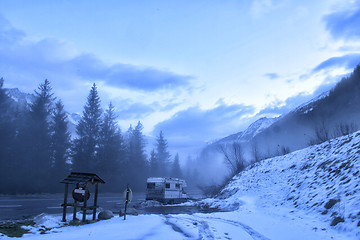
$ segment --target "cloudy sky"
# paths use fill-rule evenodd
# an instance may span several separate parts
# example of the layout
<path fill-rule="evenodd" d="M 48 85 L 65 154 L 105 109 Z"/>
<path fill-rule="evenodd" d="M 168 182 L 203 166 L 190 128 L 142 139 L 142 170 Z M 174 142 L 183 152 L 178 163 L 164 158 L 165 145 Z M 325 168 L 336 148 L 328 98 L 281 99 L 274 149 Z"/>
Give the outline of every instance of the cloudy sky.
<path fill-rule="evenodd" d="M 115 105 L 119 118 L 119 125 L 123 131 L 140 120 L 143 124 L 145 134 L 155 136 L 162 130 L 172 147 L 184 148 L 244 130 L 253 121 L 264 116 L 271 117 L 286 113 L 293 108 L 330 88 L 360 62 L 360 1 L 348 0 L 307 0 L 301 1 L 289 0 L 169 1 L 87 1 L 50 1 L 0 0 L 0 74 L 4 79 L 6 88 L 16 87 L 25 92 L 32 92 L 45 79 L 49 79 L 58 98 L 62 99 L 68 111 L 81 113 L 92 84 L 96 82 L 104 108 L 111 102 Z"/>

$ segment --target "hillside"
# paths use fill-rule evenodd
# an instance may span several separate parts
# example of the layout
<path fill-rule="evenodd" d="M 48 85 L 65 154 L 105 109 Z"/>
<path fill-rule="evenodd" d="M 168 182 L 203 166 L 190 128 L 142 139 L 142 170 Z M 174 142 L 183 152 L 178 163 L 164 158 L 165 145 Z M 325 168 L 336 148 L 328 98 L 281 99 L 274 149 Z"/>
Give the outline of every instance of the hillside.
<path fill-rule="evenodd" d="M 349 129 L 348 133 L 354 132 L 360 128 L 360 66 L 358 65 L 350 75 L 339 81 L 335 87 L 328 92 L 322 94 L 307 103 L 301 105 L 281 118 L 269 127 L 254 137 L 253 142 L 262 147 L 261 151 L 263 156 L 275 156 L 279 148 L 286 147 L 291 151 L 299 150 L 317 142 L 322 142 L 318 134 L 320 130 L 324 133 L 322 138 L 327 139 L 337 137 L 343 135 L 340 128 L 344 126 Z"/>
<path fill-rule="evenodd" d="M 208 201 L 212 207 L 225 208 L 237 208 L 247 196 L 254 197 L 256 205 L 274 212 L 284 208 L 288 209 L 290 213 L 303 211 L 307 214 L 314 215 L 329 226 L 335 217 L 342 217 L 346 221 L 331 228 L 360 235 L 360 131 L 350 135 L 341 137 L 282 156 L 271 158 L 254 164 L 233 178 L 217 197 L 215 203 Z M 330 208 L 326 209 L 331 202 L 336 204 Z"/>
<path fill-rule="evenodd" d="M 349 76 L 344 78 L 332 89 L 299 106 L 283 116 L 276 118 L 268 118 L 264 117 L 259 119 L 250 125 L 246 130 L 236 133 L 213 142 L 202 149 L 196 163 L 196 168 L 201 169 L 200 174 L 203 181 L 202 185 L 219 184 L 230 174 L 224 163 L 224 158 L 223 154 L 219 152 L 219 145 L 223 145 L 231 149 L 232 143 L 236 142 L 241 144 L 243 158 L 248 162 L 252 162 L 260 159 L 264 159 L 285 154 L 294 151 L 334 138 L 357 131 L 360 127 L 360 66 L 357 66 Z M 214 173 L 216 177 L 207 177 L 210 175 L 214 176 Z"/>
<path fill-rule="evenodd" d="M 268 118 L 264 117 L 262 118 L 261 118 L 249 125 L 249 127 L 245 130 L 241 132 L 233 134 L 227 137 L 221 139 L 212 143 L 212 145 L 214 145 L 230 143 L 235 141 L 240 142 L 248 142 L 253 139 L 256 135 L 260 133 L 264 130 L 271 126 L 272 124 L 278 120 L 278 118 Z M 209 147 L 213 147 L 210 144 Z"/>

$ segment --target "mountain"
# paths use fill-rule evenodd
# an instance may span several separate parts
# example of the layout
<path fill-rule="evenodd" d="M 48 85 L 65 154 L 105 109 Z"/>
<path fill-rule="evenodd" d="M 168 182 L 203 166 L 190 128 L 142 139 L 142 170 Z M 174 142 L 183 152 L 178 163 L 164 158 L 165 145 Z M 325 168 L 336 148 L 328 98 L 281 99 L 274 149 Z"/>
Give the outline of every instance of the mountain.
<path fill-rule="evenodd" d="M 245 131 L 234 134 L 219 140 L 220 141 L 215 142 L 215 144 L 217 144 L 230 143 L 235 141 L 238 142 L 248 142 L 252 139 L 258 134 L 269 127 L 275 122 L 279 119 L 277 118 L 269 118 L 263 117 L 251 124 L 249 126 Z"/>
<path fill-rule="evenodd" d="M 241 208 L 241 203 L 250 198 L 253 204 L 275 214 L 285 209 L 287 214 L 293 214 L 295 218 L 297 213 L 303 213 L 303 216 L 312 215 L 326 223 L 327 227 L 335 223 L 333 219 L 344 220 L 334 227 L 341 231 L 352 232 L 360 236 L 360 167 L 360 131 L 344 136 L 285 155 L 264 160 L 251 165 L 242 172 L 233 177 L 217 197 L 216 203 L 211 203 L 210 207 L 225 209 Z"/>
<path fill-rule="evenodd" d="M 221 139 L 208 144 L 205 148 L 202 149 L 200 155 L 193 164 L 190 168 L 196 169 L 198 173 L 199 184 L 204 185 L 220 184 L 229 174 L 229 172 L 226 165 L 224 165 L 224 158 L 223 154 L 219 150 L 219 146 L 231 147 L 233 142 L 240 143 L 244 150 L 243 153 L 250 163 L 252 157 L 251 153 L 252 153 L 253 146 L 251 144 L 251 140 L 256 136 L 268 128 L 279 119 L 277 118 L 268 118 L 264 117 L 259 119 L 253 123 L 244 131 L 236 133 Z"/>
<path fill-rule="evenodd" d="M 33 94 L 21 92 L 18 88 L 13 88 L 11 89 L 6 89 L 6 94 L 13 100 L 12 105 L 13 105 L 13 109 L 20 109 L 18 110 L 25 109 L 29 109 L 29 107 L 35 99 L 35 95 Z M 79 114 L 75 113 L 67 113 L 68 121 L 68 125 L 69 133 L 70 131 L 72 137 L 76 136 L 76 126 L 81 117 Z"/>
<path fill-rule="evenodd" d="M 354 132 L 360 128 L 360 66 L 357 66 L 349 76 L 344 78 L 331 90 L 322 94 L 308 102 L 301 105 L 285 115 L 277 118 L 261 118 L 250 125 L 245 131 L 233 134 L 208 144 L 201 152 L 194 167 L 201 170 L 199 174 L 205 184 L 220 183 L 229 173 L 227 166 L 224 165 L 224 155 L 219 150 L 219 146 L 225 146 L 230 152 L 234 142 L 241 145 L 242 154 L 244 158 L 248 163 L 259 160 L 281 155 L 323 142 L 336 137 Z"/>
<path fill-rule="evenodd" d="M 29 108 L 29 104 L 33 102 L 35 98 L 36 97 L 32 94 L 25 93 L 21 92 L 18 88 L 15 88 L 11 89 L 6 89 L 6 93 L 11 99 L 13 101 L 12 104 L 14 107 L 14 109 L 27 109 Z"/>
<path fill-rule="evenodd" d="M 290 112 L 263 131 L 254 137 L 253 141 L 256 145 L 261 146 L 262 153 L 265 157 L 279 155 L 279 149 L 286 148 L 290 151 L 298 150 L 314 144 L 323 142 L 330 139 L 353 132 L 359 129 L 360 125 L 360 66 L 357 66 L 349 77 L 344 78 L 331 90 L 327 93 L 322 94 L 308 103 L 302 105 Z"/>

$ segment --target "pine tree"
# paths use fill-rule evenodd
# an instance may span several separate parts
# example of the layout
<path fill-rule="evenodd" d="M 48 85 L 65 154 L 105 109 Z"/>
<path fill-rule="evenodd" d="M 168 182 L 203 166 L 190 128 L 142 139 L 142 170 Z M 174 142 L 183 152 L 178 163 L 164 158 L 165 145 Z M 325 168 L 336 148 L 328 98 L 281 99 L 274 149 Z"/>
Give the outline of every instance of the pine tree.
<path fill-rule="evenodd" d="M 175 156 L 174 161 L 172 167 L 172 176 L 175 177 L 181 178 L 182 176 L 182 174 L 179 161 L 179 157 L 178 152 Z"/>
<path fill-rule="evenodd" d="M 4 81 L 2 77 L 0 80 L 0 113 L 1 111 L 0 118 L 0 168 L 2 169 L 6 169 L 4 167 L 6 156 L 9 155 L 8 149 L 9 150 L 8 140 L 11 134 L 9 127 L 10 122 L 9 113 L 9 109 L 10 107 L 8 103 L 9 103 L 9 98 L 5 91 L 5 89 L 3 89 L 3 85 Z"/>
<path fill-rule="evenodd" d="M 68 123 L 67 116 L 64 110 L 64 106 L 60 99 L 56 104 L 52 122 L 51 127 L 52 136 L 51 137 L 51 144 L 52 162 L 53 176 L 56 177 L 56 181 L 64 177 L 68 171 L 68 167 L 66 162 L 69 157 L 70 142 L 71 136 L 68 130 Z"/>
<path fill-rule="evenodd" d="M 150 154 L 150 160 L 149 158 L 150 166 L 150 172 L 151 176 L 158 176 L 159 174 L 159 169 L 160 171 L 159 166 L 158 159 L 157 159 L 155 150 L 153 149 Z"/>
<path fill-rule="evenodd" d="M 49 80 L 45 79 L 44 83 L 40 84 L 37 92 L 35 89 L 35 101 L 30 106 L 28 128 L 27 128 L 25 141 L 28 141 L 29 147 L 27 154 L 24 155 L 24 161 L 28 161 L 24 168 L 29 172 L 29 177 L 34 180 L 32 191 L 36 192 L 40 190 L 46 190 L 50 188 L 47 183 L 50 179 L 51 161 L 51 147 L 50 149 L 51 132 L 50 128 L 51 114 L 53 110 L 53 102 L 55 99 L 53 95 Z"/>
<path fill-rule="evenodd" d="M 131 179 L 132 185 L 137 188 L 141 188 L 144 184 L 146 180 L 148 173 L 148 168 L 145 151 L 145 141 L 144 137 L 142 133 L 143 127 L 140 120 L 134 130 L 131 126 L 128 131 L 128 146 L 127 150 L 128 162 L 128 179 Z"/>
<path fill-rule="evenodd" d="M 14 177 L 16 168 L 14 166 L 14 160 L 13 156 L 15 143 L 14 144 L 16 133 L 16 128 L 13 117 L 14 118 L 13 114 L 11 110 L 10 102 L 10 98 L 3 87 L 4 80 L 1 77 L 0 82 L 0 169 L 3 171 L 0 175 L 0 182 L 4 183 L 8 181 L 8 184 L 0 184 L 0 192 L 7 192 L 14 187 L 9 182 L 10 177 Z"/>
<path fill-rule="evenodd" d="M 99 145 L 99 135 L 101 123 L 101 115 L 102 111 L 100 105 L 100 100 L 95 83 L 94 83 L 87 98 L 87 102 L 84 108 L 83 115 L 76 128 L 76 132 L 78 137 L 74 140 L 73 159 L 73 170 L 80 171 L 96 171 L 95 167 L 98 166 L 98 161 L 97 152 Z"/>
<path fill-rule="evenodd" d="M 168 148 L 168 144 L 166 139 L 164 138 L 163 133 L 161 130 L 159 136 L 157 139 L 157 150 L 156 157 L 159 163 L 160 169 L 161 169 L 160 174 L 162 176 L 168 176 L 168 174 L 170 170 L 170 158 L 171 156 L 167 149 Z"/>
<path fill-rule="evenodd" d="M 124 176 L 121 168 L 121 164 L 124 160 L 124 142 L 121 133 L 120 129 L 116 122 L 116 118 L 113 105 L 110 102 L 109 106 L 104 115 L 102 124 L 101 125 L 100 133 L 99 150 L 98 149 L 99 166 L 98 167 L 100 176 L 101 176 L 109 182 L 111 187 L 113 186 Z"/>

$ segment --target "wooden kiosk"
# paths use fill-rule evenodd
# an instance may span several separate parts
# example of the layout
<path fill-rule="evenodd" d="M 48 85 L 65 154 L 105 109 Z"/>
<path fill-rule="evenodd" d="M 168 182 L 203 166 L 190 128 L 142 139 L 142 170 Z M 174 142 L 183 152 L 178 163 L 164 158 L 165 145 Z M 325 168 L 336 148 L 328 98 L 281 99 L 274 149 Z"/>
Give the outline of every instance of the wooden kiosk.
<path fill-rule="evenodd" d="M 96 209 L 100 206 L 97 206 L 98 188 L 98 184 L 105 184 L 105 181 L 95 174 L 91 173 L 70 172 L 72 173 L 60 182 L 65 184 L 64 202 L 61 206 L 63 207 L 63 216 L 62 221 L 66 223 L 66 210 L 68 206 L 74 207 L 73 214 L 73 220 L 77 219 L 76 218 L 76 213 L 77 207 L 80 207 L 83 212 L 82 222 L 85 222 L 86 218 L 86 210 L 93 210 L 93 220 L 97 219 L 96 218 Z M 95 185 L 94 206 L 87 206 L 87 201 L 90 197 L 90 193 L 87 186 L 96 184 Z M 72 193 L 74 199 L 74 203 L 68 203 L 67 199 L 68 197 L 68 192 L 69 184 L 74 184 L 75 188 Z M 82 207 L 79 203 L 83 202 Z"/>

